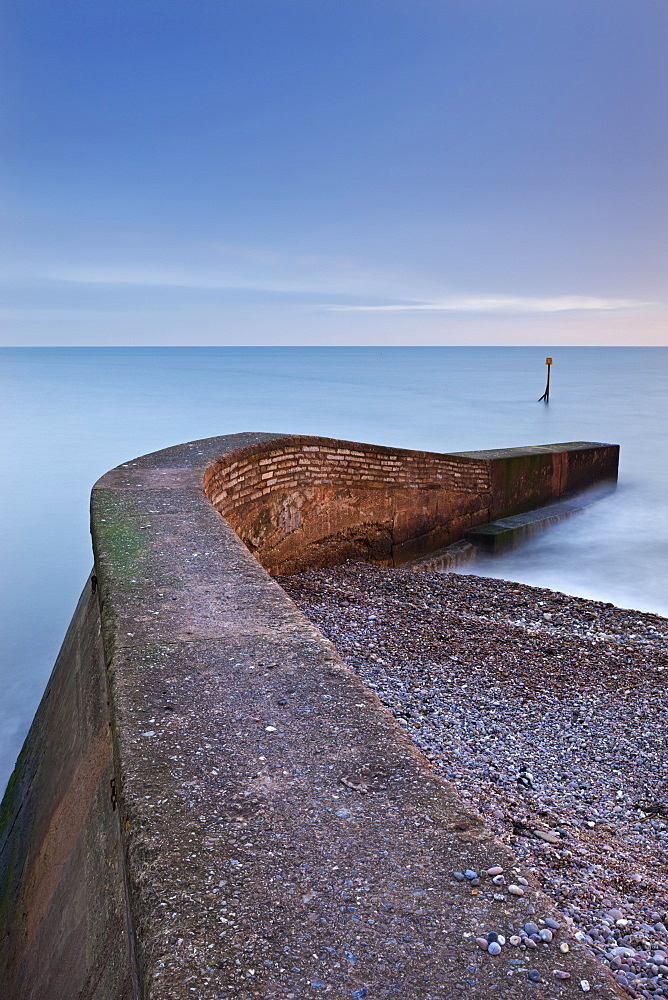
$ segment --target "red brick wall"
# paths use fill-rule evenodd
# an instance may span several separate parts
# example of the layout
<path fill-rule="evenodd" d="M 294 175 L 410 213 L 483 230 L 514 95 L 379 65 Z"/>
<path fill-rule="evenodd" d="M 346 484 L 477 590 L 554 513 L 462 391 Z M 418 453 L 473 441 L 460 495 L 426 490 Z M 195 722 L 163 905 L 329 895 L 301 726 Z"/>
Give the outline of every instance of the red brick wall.
<path fill-rule="evenodd" d="M 305 568 L 336 563 L 348 558 L 362 558 L 392 566 L 456 540 L 468 527 L 488 520 L 491 499 L 489 464 L 483 460 L 365 445 L 322 438 L 292 437 L 235 452 L 212 464 L 204 477 L 207 497 L 234 528 L 264 566 L 272 572 L 297 572 Z"/>
<path fill-rule="evenodd" d="M 206 495 L 269 572 L 288 573 L 342 562 L 346 559 L 358 559 L 396 566 L 458 540 L 469 527 L 548 503 L 565 493 L 617 476 L 618 446 L 581 442 L 482 452 L 442 454 L 388 448 L 324 438 L 291 436 L 234 451 L 209 465 L 204 478 Z"/>
<path fill-rule="evenodd" d="M 331 484 L 356 488 L 363 484 L 386 488 L 388 484 L 415 488 L 432 485 L 444 488 L 480 492 L 490 491 L 489 462 L 444 455 L 388 449 L 321 438 L 293 437 L 264 445 L 248 447 L 215 463 L 206 472 L 205 487 L 210 500 L 220 509 L 250 498 L 261 496 L 282 487 L 294 487 L 304 484 Z"/>

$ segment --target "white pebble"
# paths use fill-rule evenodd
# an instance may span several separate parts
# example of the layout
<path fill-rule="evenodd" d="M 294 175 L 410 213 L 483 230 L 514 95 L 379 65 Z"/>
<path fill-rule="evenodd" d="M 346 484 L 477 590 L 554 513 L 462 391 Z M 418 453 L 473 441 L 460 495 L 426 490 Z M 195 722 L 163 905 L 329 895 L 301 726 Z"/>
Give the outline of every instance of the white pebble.
<path fill-rule="evenodd" d="M 520 897 L 524 896 L 524 889 L 517 885 L 512 884 L 508 886 L 508 893 L 514 896 Z"/>
<path fill-rule="evenodd" d="M 583 992 L 589 992 L 591 987 L 589 981 L 585 979 L 584 979 L 580 981 L 580 985 Z"/>
<path fill-rule="evenodd" d="M 512 935 L 509 939 L 509 943 L 514 947 L 518 947 L 521 943 L 521 940 L 520 936 L 516 935 Z"/>
<path fill-rule="evenodd" d="M 560 952 L 564 954 L 565 954 L 569 952 L 569 946 L 566 942 L 562 942 L 559 946 Z"/>

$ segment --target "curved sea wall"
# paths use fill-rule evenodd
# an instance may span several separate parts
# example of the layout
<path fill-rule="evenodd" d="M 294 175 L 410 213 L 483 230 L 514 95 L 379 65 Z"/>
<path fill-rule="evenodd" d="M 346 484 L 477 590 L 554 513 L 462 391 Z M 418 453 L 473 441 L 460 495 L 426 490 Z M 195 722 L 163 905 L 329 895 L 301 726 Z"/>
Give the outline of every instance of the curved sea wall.
<path fill-rule="evenodd" d="M 532 907 L 552 912 L 531 883 L 499 901 L 489 878 L 476 891 L 452 879 L 452 871 L 501 865 L 513 880 L 523 878 L 516 859 L 440 779 L 373 693 L 343 665 L 332 645 L 304 617 L 266 570 L 287 572 L 356 557 L 392 566 L 458 538 L 471 525 L 525 509 L 617 474 L 617 447 L 582 443 L 487 453 L 437 455 L 286 435 L 245 434 L 188 443 L 121 465 L 96 483 L 91 501 L 95 566 L 3 801 L 0 817 L 0 978 L 7 998 L 180 1000 L 184 998 L 298 998 L 326 993 L 334 997 L 477 998 L 534 996 L 535 985 L 474 949 L 471 932 L 515 925 Z M 597 996 L 619 996 L 618 988 L 575 941 L 560 966 L 589 981 Z M 549 956 L 537 951 L 534 964 L 555 999 L 571 995 L 573 986 L 552 976 Z"/>
<path fill-rule="evenodd" d="M 440 454 L 389 448 L 315 437 L 288 436 L 238 449 L 215 460 L 204 473 L 204 485 L 207 496 L 270 573 L 292 573 L 357 558 L 393 567 L 459 540 L 469 528 L 536 507 L 598 481 L 616 479 L 619 447 L 584 442 L 482 452 Z"/>

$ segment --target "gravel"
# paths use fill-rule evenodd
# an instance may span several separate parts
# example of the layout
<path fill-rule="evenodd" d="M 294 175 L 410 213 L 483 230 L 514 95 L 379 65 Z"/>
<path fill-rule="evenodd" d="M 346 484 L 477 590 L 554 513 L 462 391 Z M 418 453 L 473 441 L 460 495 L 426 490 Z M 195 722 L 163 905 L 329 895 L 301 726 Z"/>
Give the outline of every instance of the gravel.
<path fill-rule="evenodd" d="M 666 700 L 668 621 L 660 617 L 501 580 L 451 573 L 410 572 L 350 563 L 278 580 L 306 615 L 333 641 L 342 657 L 391 710 L 440 775 L 453 782 L 470 808 L 479 812 L 498 838 L 510 844 L 563 914 L 565 924 L 611 969 L 621 987 L 632 997 L 668 998 L 668 798 Z"/>

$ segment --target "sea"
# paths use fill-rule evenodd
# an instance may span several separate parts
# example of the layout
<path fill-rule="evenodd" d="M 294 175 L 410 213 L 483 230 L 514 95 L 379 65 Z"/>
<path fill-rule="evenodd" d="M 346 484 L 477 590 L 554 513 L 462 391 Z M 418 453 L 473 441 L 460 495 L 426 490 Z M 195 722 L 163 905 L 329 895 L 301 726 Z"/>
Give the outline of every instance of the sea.
<path fill-rule="evenodd" d="M 507 556 L 464 569 L 668 616 L 668 348 L 440 347 L 0 348 L 0 515 L 4 536 L 0 601 L 0 790 L 4 788 L 33 717 L 92 562 L 88 507 L 91 486 L 106 470 L 137 456 L 187 440 L 247 431 L 312 434 L 398 447 L 446 452 L 587 440 L 621 445 L 618 488 L 579 513 L 534 536 Z M 546 355 L 553 358 L 550 404 L 537 401 L 545 389 Z"/>

